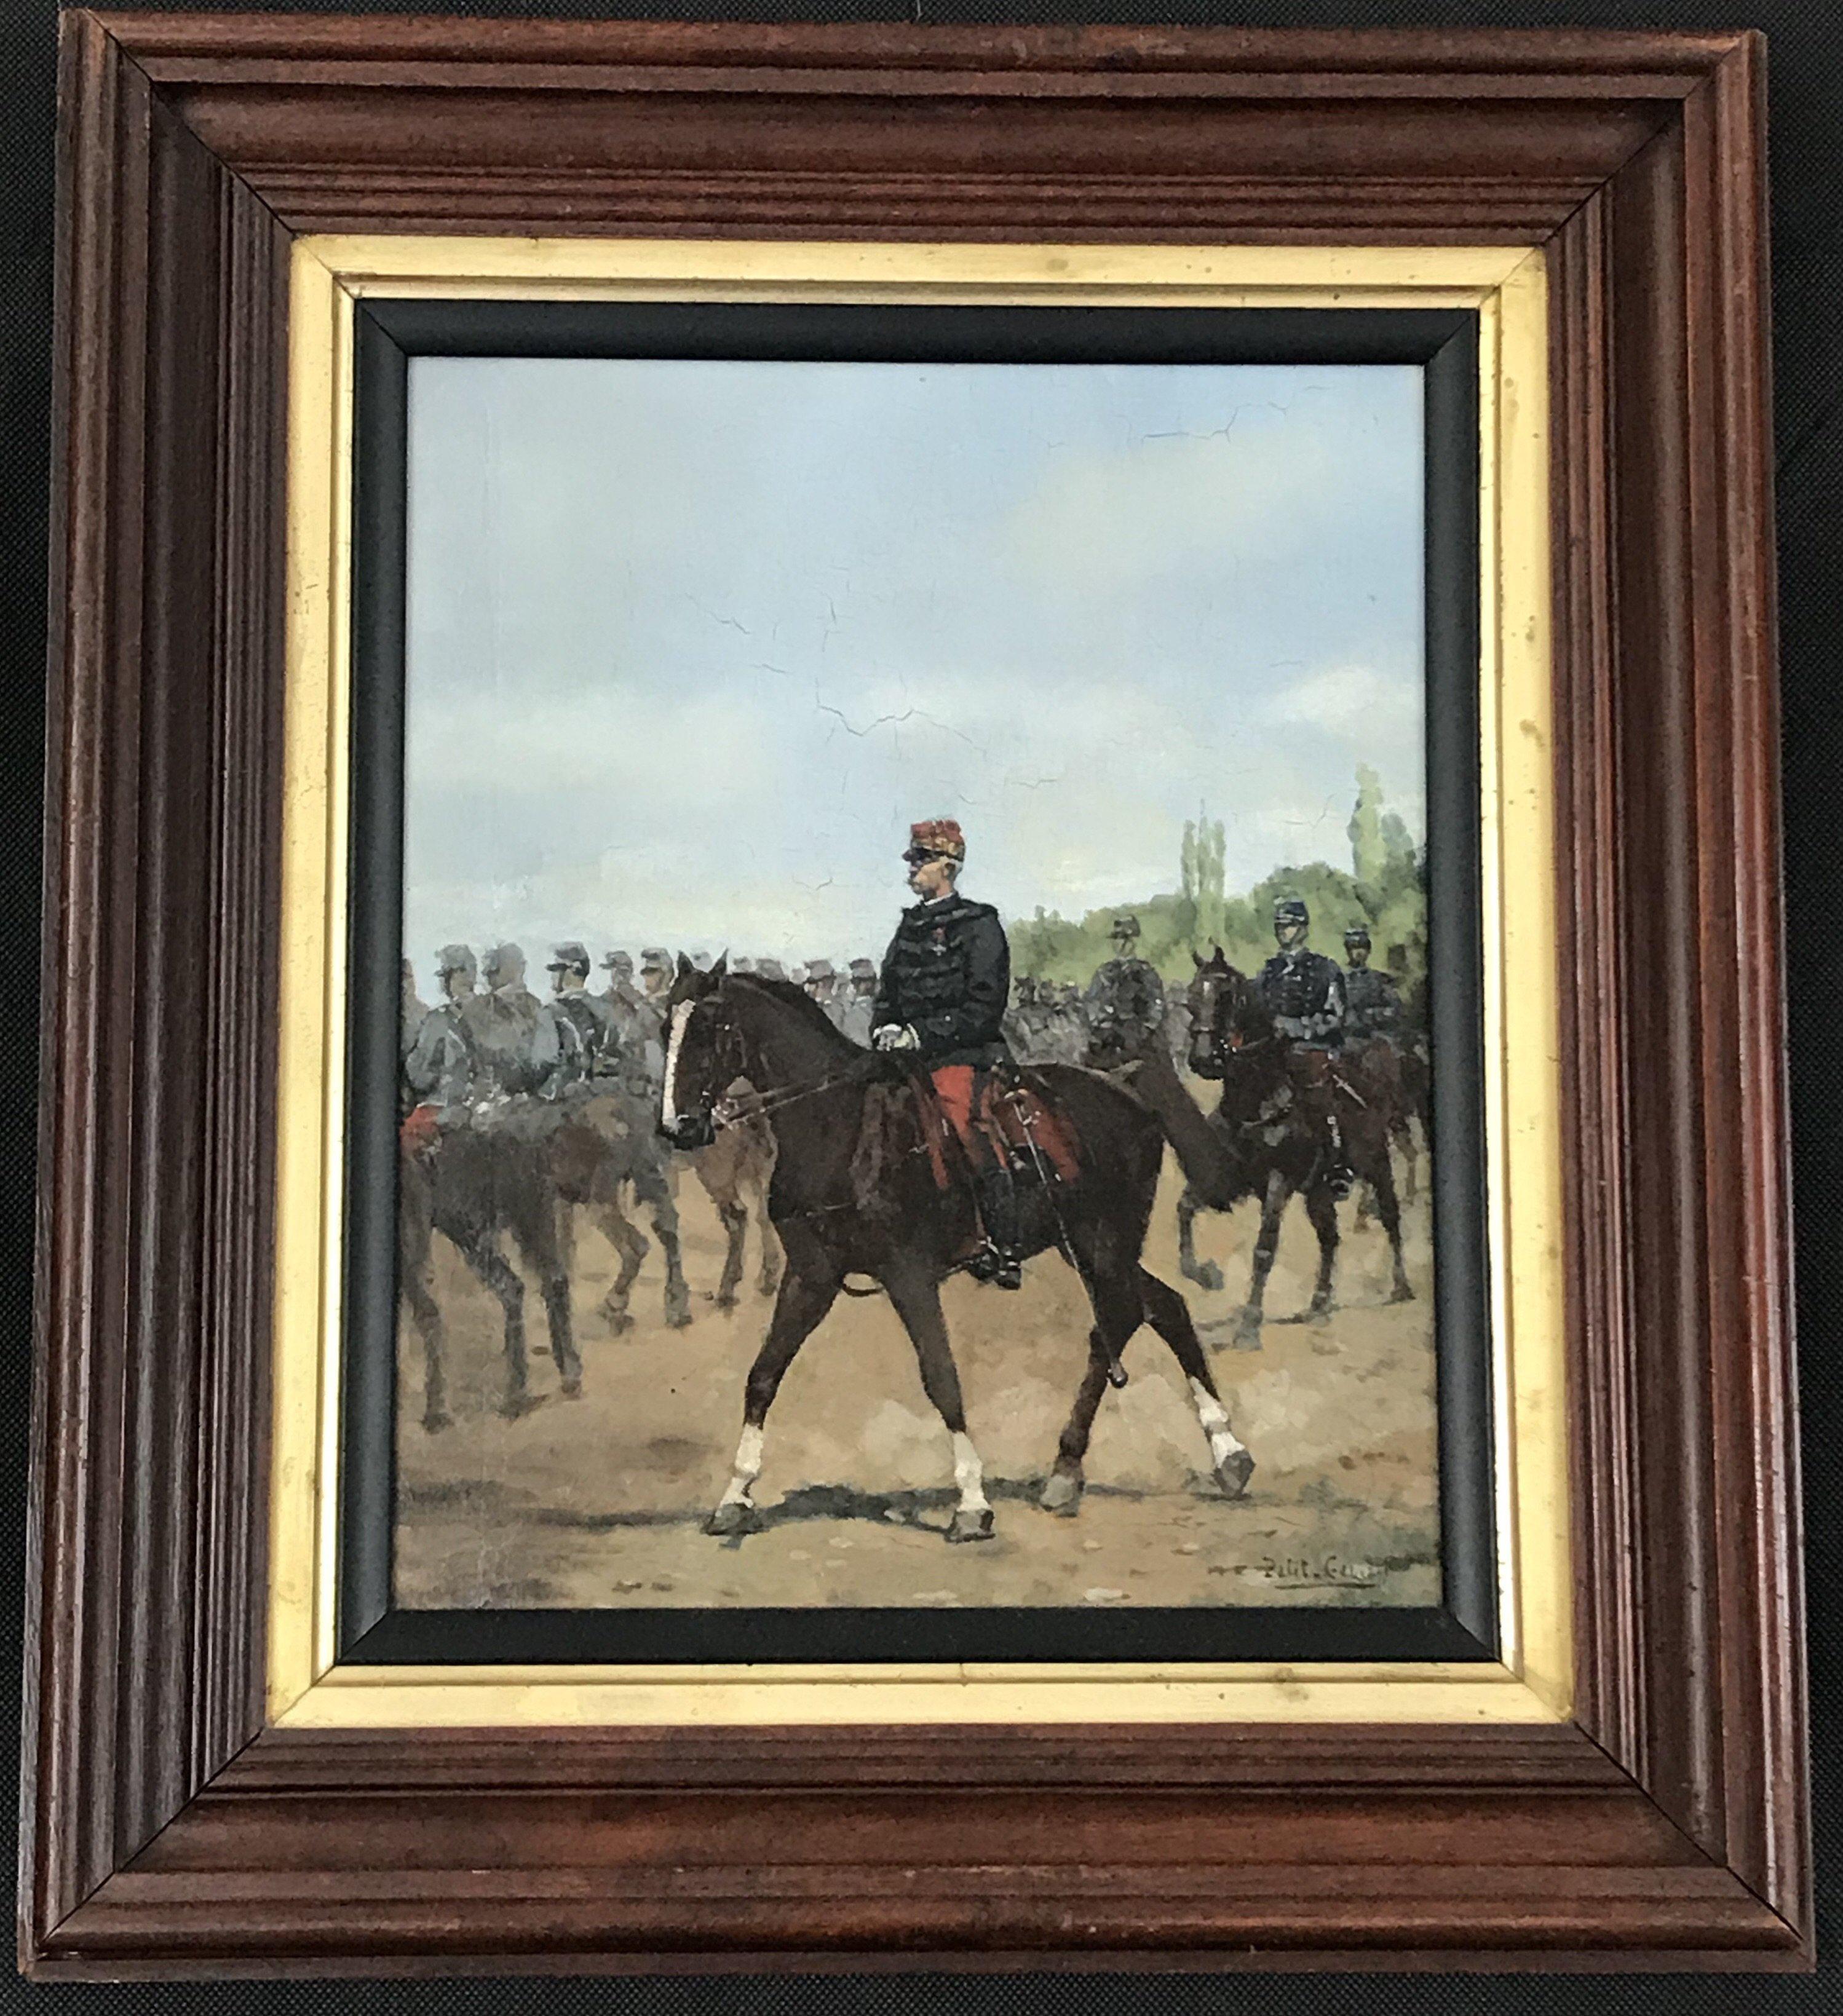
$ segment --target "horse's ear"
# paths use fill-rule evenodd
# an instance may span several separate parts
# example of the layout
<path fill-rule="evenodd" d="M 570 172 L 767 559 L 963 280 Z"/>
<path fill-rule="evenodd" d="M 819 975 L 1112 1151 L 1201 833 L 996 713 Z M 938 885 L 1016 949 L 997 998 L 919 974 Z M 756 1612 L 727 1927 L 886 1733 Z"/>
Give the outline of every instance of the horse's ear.
<path fill-rule="evenodd" d="M 1214 962 L 1219 966 L 1226 966 L 1228 963 L 1223 949 L 1219 942 L 1214 946 Z"/>
<path fill-rule="evenodd" d="M 1203 970 L 1206 963 L 1201 956 L 1196 952 L 1193 947 L 1192 952 L 1193 965 L 1197 970 Z"/>
<path fill-rule="evenodd" d="M 677 956 L 676 977 L 682 981 L 695 970 L 689 956 L 681 951 Z"/>
<path fill-rule="evenodd" d="M 716 959 L 709 970 L 709 978 L 714 983 L 721 982 L 727 975 L 727 952 L 726 949 Z"/>

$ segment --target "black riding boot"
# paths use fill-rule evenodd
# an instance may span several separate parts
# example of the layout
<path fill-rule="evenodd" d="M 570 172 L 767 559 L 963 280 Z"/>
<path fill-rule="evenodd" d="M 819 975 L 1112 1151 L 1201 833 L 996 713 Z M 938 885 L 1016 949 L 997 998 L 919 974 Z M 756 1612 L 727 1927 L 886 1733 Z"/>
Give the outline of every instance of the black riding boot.
<path fill-rule="evenodd" d="M 998 1165 L 981 1171 L 977 1179 L 977 1197 L 986 1237 L 986 1249 L 971 1269 L 978 1279 L 991 1281 L 1002 1288 L 1015 1290 L 1020 1287 L 1022 1244 L 1017 1197 L 1010 1168 Z"/>
<path fill-rule="evenodd" d="M 1325 1172 L 1327 1183 L 1334 1197 L 1340 1201 L 1348 1197 L 1354 1184 L 1354 1175 L 1349 1165 L 1337 1118 L 1334 1114 L 1327 1116 L 1329 1148 L 1329 1161 Z"/>

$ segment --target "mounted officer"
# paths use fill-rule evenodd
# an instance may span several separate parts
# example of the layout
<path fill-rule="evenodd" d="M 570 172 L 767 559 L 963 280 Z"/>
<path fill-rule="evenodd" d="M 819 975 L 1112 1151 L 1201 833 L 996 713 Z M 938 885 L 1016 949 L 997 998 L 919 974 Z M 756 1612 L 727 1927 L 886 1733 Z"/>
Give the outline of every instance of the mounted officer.
<path fill-rule="evenodd" d="M 546 969 L 551 976 L 554 999 L 549 1007 L 567 1019 L 573 1028 L 580 1046 L 582 1081 L 611 1078 L 621 1075 L 622 1056 L 619 1025 L 614 1006 L 606 996 L 591 994 L 586 986 L 590 963 L 586 947 L 578 941 L 566 941 L 555 946 Z"/>
<path fill-rule="evenodd" d="M 1390 976 L 1369 965 L 1372 945 L 1367 926 L 1356 923 L 1343 934 L 1347 963 L 1343 974 L 1347 1040 L 1362 1042 L 1380 1037 L 1394 1046 L 1400 1032 L 1401 1003 Z"/>
<path fill-rule="evenodd" d="M 958 821 L 941 818 L 914 823 L 903 858 L 917 902 L 904 911 L 884 959 L 873 1007 L 873 1047 L 882 1052 L 911 1055 L 929 1074 L 936 1097 L 971 1165 L 986 1244 L 970 1267 L 976 1277 L 1012 1290 L 1020 1287 L 1022 1248 L 1018 1202 L 1008 1161 L 983 1126 L 994 1070 L 1012 1064 L 1002 1027 L 1009 995 L 1009 947 L 996 909 L 960 895 L 956 884 L 966 856 L 964 836 Z"/>
<path fill-rule="evenodd" d="M 582 1072 L 580 1041 L 568 1017 L 541 1003 L 525 985 L 525 959 L 519 946 L 508 943 L 491 948 L 481 959 L 481 976 L 489 992 L 467 1003 L 463 1013 L 476 1042 L 480 1070 L 489 1100 L 503 1100 L 527 1096 L 545 1100 L 554 1100 Z"/>
<path fill-rule="evenodd" d="M 1279 950 L 1264 963 L 1257 985 L 1277 1033 L 1286 1043 L 1289 1075 L 1303 1107 L 1312 1117 L 1323 1139 L 1329 1185 L 1338 1196 L 1347 1194 L 1351 1181 L 1333 1100 L 1336 1083 L 1334 1065 L 1342 1042 L 1346 1005 L 1343 974 L 1334 961 L 1308 949 L 1309 913 L 1303 899 L 1281 897 L 1274 905 L 1274 928 Z"/>
<path fill-rule="evenodd" d="M 480 1092 L 474 1038 L 467 1017 L 476 1003 L 477 968 L 473 952 L 463 944 L 442 946 L 436 956 L 436 973 L 444 999 L 423 1016 L 402 1067 L 406 1112 L 401 1136 L 406 1149 L 431 1148 L 442 1129 L 464 1124 Z"/>
<path fill-rule="evenodd" d="M 1109 931 L 1115 956 L 1096 970 L 1084 996 L 1088 1024 L 1086 1062 L 1091 1068 L 1109 1069 L 1143 1058 L 1162 1037 L 1165 1012 L 1164 987 L 1156 970 L 1134 951 L 1141 930 L 1137 917 L 1127 913 L 1115 917 Z"/>

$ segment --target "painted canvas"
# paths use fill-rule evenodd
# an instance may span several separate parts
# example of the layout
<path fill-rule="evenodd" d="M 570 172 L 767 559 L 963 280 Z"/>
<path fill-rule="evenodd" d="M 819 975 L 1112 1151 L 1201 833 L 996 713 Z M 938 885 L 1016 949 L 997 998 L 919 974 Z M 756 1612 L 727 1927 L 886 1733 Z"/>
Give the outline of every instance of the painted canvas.
<path fill-rule="evenodd" d="M 395 1593 L 409 1607 L 1427 1606 L 1441 1593 L 1431 1180 L 1423 374 L 1413 365 L 947 364 L 418 357 L 410 363 Z"/>

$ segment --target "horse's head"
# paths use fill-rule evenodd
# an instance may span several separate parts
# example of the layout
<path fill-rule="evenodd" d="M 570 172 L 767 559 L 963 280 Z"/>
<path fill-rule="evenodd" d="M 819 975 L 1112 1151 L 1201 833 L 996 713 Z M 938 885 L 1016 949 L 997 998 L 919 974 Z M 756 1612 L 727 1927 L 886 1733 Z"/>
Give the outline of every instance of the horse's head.
<path fill-rule="evenodd" d="M 1271 1033 L 1270 1024 L 1251 982 L 1229 963 L 1219 945 L 1207 961 L 1192 953 L 1196 970 L 1188 992 L 1189 1013 L 1189 1068 L 1199 1077 L 1219 1079 L 1224 1075 L 1226 1059 Z"/>
<path fill-rule="evenodd" d="M 726 1089 L 743 1073 L 742 1043 L 728 989 L 727 955 L 718 959 L 709 971 L 701 971 L 682 953 L 665 1003 L 665 1060 L 658 1132 L 676 1149 L 693 1150 L 708 1146 L 716 1139 L 715 1108 Z"/>

